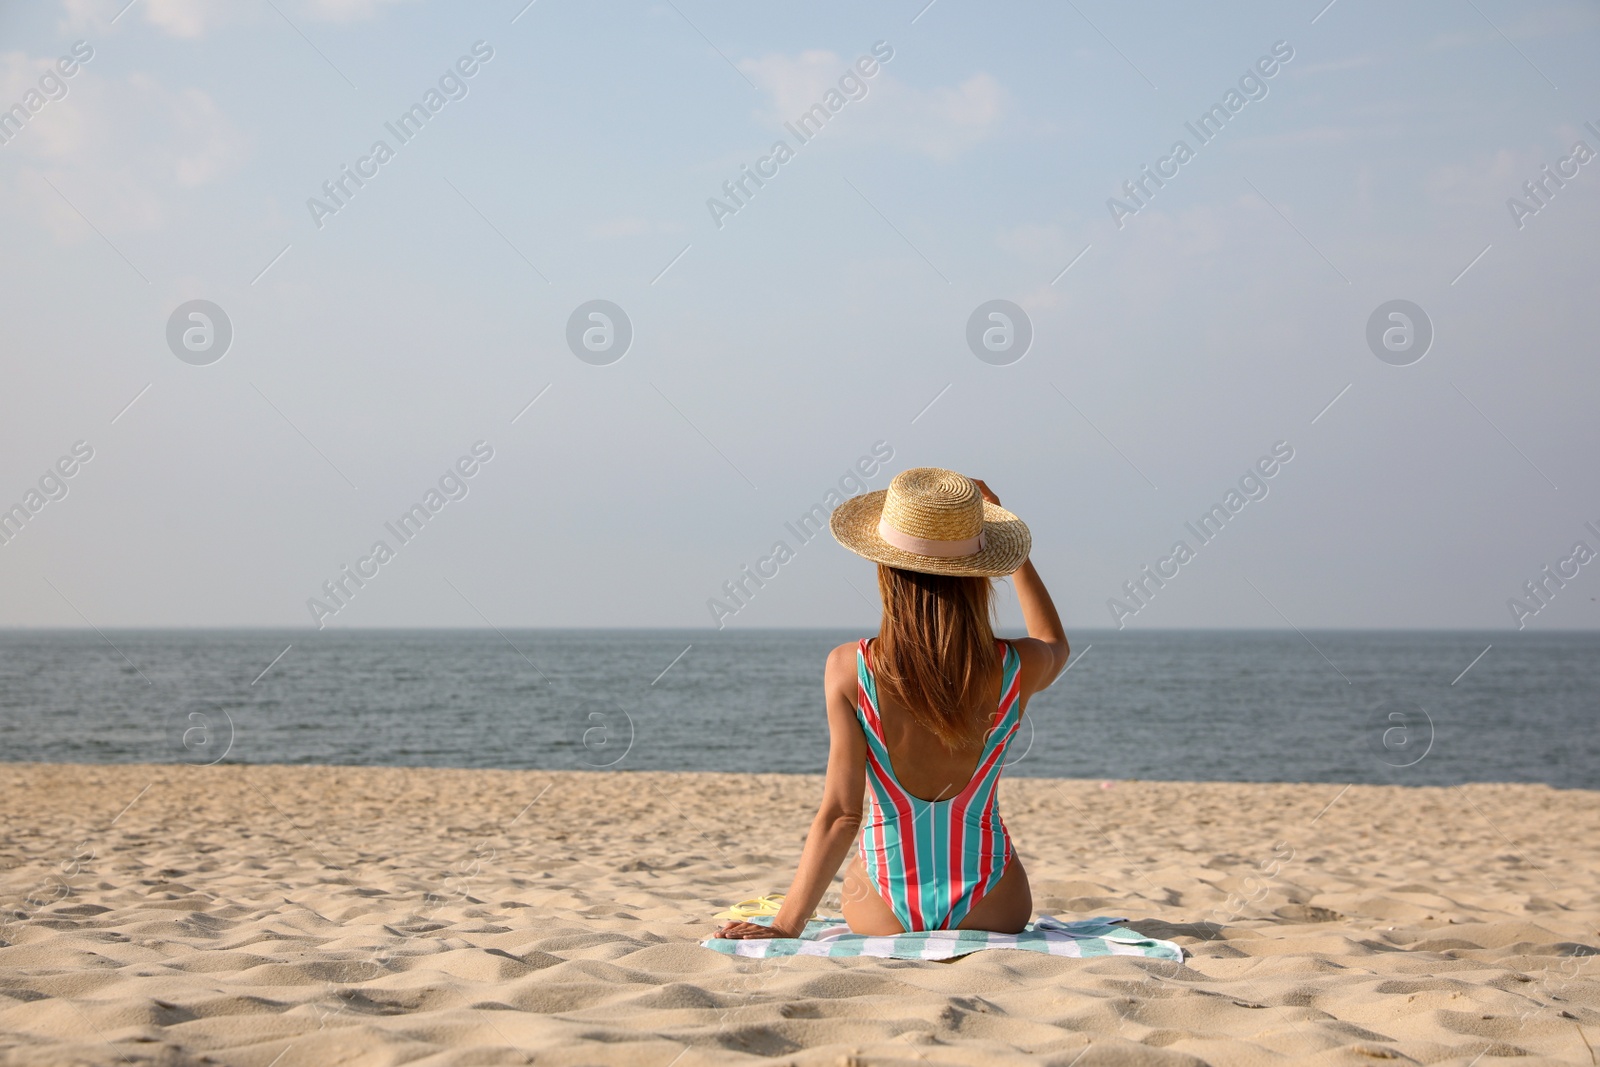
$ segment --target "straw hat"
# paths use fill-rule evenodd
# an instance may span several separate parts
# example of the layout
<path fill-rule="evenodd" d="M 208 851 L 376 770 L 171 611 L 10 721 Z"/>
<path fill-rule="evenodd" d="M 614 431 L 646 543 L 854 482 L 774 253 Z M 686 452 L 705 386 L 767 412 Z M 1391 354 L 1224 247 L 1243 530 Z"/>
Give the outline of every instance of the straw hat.
<path fill-rule="evenodd" d="M 840 544 L 869 560 L 910 571 L 942 575 L 998 577 L 1012 574 L 1028 559 L 1032 538 L 1026 525 L 1011 512 L 983 500 L 975 481 L 957 472 L 939 468 L 911 468 L 896 475 L 886 490 L 873 491 L 847 500 L 833 511 L 829 528 Z"/>

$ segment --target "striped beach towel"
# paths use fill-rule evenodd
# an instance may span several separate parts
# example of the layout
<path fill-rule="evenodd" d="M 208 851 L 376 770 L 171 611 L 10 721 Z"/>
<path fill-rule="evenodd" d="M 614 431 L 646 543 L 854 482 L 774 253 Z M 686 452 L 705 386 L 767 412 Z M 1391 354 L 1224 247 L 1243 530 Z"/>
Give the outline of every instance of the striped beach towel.
<path fill-rule="evenodd" d="M 1184 952 L 1176 943 L 1150 938 L 1115 924 L 1126 920 L 1105 916 L 1066 922 L 1043 916 L 1016 935 L 976 930 L 942 930 L 884 936 L 853 935 L 842 918 L 813 918 L 800 937 L 751 940 L 712 938 L 701 943 L 706 947 L 730 955 L 746 957 L 784 957 L 796 955 L 944 960 L 987 949 L 1016 949 L 1069 957 L 1090 958 L 1115 955 L 1182 961 Z M 772 916 L 761 916 L 747 920 L 769 926 Z"/>

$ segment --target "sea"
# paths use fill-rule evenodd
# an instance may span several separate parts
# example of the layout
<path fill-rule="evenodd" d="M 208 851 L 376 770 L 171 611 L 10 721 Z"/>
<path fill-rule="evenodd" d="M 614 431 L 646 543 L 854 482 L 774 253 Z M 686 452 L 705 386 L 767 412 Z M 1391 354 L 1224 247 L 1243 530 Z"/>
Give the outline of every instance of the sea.
<path fill-rule="evenodd" d="M 826 630 L 0 631 L 0 761 L 309 764 L 565 769 L 625 773 L 638 770 L 822 773 L 828 751 L 821 677 L 828 650 L 863 634 L 828 630 Z M 1600 633 L 1368 631 L 1130 631 L 1077 632 L 1069 667 L 1050 689 L 1032 698 L 1006 773 L 1061 778 L 1265 781 L 1446 785 L 1473 782 L 1536 782 L 1562 788 L 1600 788 Z"/>

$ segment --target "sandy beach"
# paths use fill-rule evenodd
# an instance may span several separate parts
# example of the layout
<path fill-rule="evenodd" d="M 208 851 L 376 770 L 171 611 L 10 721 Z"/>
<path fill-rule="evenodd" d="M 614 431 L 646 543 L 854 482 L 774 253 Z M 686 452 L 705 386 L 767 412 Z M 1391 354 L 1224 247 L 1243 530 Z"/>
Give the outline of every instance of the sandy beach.
<path fill-rule="evenodd" d="M 1192 953 L 1184 963 L 987 951 L 952 962 L 806 958 L 739 961 L 701 948 L 715 912 L 741 898 L 785 889 L 821 784 L 806 776 L 289 767 L 8 765 L 1 768 L 0 1062 L 7 1064 L 233 1064 L 256 1067 L 350 1064 L 1068 1064 L 1486 1063 L 1503 1056 L 1593 1065 L 1600 1031 L 1600 907 L 1600 794 L 1520 784 L 1445 788 L 1007 779 L 1002 808 L 1034 882 L 1036 911 L 1065 917 L 1115 915 Z"/>

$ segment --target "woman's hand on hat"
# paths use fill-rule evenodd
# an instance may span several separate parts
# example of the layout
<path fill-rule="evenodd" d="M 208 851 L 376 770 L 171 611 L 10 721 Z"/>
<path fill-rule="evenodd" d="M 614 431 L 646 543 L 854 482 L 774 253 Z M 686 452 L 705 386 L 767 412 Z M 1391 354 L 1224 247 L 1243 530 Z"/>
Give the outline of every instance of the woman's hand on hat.
<path fill-rule="evenodd" d="M 983 500 L 998 507 L 1001 504 L 998 498 L 982 479 L 973 479 L 974 484 L 978 487 L 982 496 Z M 1019 565 L 1018 569 L 1026 565 L 1027 560 L 1023 560 L 1023 564 Z"/>

